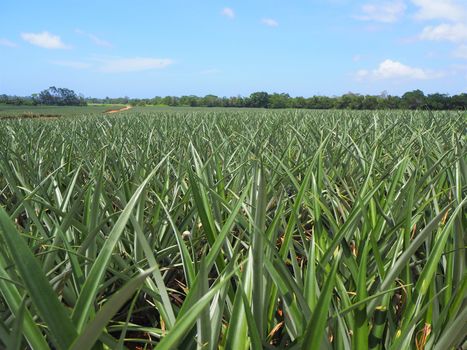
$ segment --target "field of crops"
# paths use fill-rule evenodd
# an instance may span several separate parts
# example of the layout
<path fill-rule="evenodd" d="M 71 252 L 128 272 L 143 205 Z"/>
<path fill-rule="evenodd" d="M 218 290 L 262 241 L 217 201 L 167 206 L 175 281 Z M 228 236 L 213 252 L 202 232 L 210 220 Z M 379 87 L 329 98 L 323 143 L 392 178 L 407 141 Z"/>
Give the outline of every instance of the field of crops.
<path fill-rule="evenodd" d="M 103 113 L 108 110 L 121 108 L 125 105 L 90 105 L 85 107 L 79 106 L 20 106 L 0 104 L 0 120 L 11 119 L 30 119 L 51 120 L 63 117 L 75 117 L 82 114 L 91 115 Z"/>
<path fill-rule="evenodd" d="M 454 349 L 462 346 L 467 336 L 467 293 L 465 237 L 467 230 L 467 118 L 466 113 L 392 112 L 209 110 L 158 111 L 141 108 L 105 117 L 101 113 L 50 120 L 10 119 L 0 121 L 0 348 L 15 349 L 300 349 Z"/>

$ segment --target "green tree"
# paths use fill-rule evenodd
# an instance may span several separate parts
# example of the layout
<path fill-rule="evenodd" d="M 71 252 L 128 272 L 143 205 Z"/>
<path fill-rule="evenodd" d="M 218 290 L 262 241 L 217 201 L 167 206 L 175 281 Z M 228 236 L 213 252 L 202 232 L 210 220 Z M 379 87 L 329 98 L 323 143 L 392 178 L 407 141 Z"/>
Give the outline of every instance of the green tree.
<path fill-rule="evenodd" d="M 427 95 L 426 100 L 427 107 L 432 110 L 441 110 L 448 109 L 449 107 L 450 102 L 450 98 L 447 94 L 433 93 L 435 94 L 431 94 Z"/>
<path fill-rule="evenodd" d="M 419 90 L 413 90 L 415 91 L 406 92 L 402 97 L 402 105 L 404 108 L 413 109 L 419 109 L 425 106 L 426 104 L 426 99 L 424 94 L 423 91 Z"/>
<path fill-rule="evenodd" d="M 362 102 L 362 109 L 371 110 L 377 109 L 379 104 L 378 97 L 374 96 L 365 96 Z"/>
<path fill-rule="evenodd" d="M 452 96 L 451 99 L 450 108 L 453 109 L 463 110 L 467 110 L 467 93 L 463 93 L 461 94 Z"/>
<path fill-rule="evenodd" d="M 220 105 L 220 101 L 218 97 L 214 95 L 206 95 L 202 100 L 202 105 L 208 107 L 219 107 Z"/>
<path fill-rule="evenodd" d="M 270 108 L 286 108 L 290 107 L 290 98 L 289 94 L 283 93 L 275 93 L 271 95 L 269 95 L 267 107 Z"/>
<path fill-rule="evenodd" d="M 249 105 L 250 107 L 263 108 L 267 108 L 269 104 L 269 94 L 266 92 L 253 92 L 249 97 Z"/>

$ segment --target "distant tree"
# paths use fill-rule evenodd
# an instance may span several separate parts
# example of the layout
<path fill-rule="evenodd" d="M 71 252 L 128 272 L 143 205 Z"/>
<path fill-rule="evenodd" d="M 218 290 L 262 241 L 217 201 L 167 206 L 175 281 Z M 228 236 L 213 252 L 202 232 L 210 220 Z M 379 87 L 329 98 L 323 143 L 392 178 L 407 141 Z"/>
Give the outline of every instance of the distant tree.
<path fill-rule="evenodd" d="M 169 106 L 170 104 L 171 106 L 172 100 L 171 96 L 166 96 L 162 98 L 161 103 L 161 104 Z"/>
<path fill-rule="evenodd" d="M 269 94 L 266 92 L 253 92 L 249 97 L 249 107 L 262 108 L 267 108 L 269 104 Z"/>
<path fill-rule="evenodd" d="M 378 97 L 374 96 L 365 96 L 362 102 L 362 109 L 371 110 L 377 109 L 379 104 L 378 101 Z"/>
<path fill-rule="evenodd" d="M 36 94 L 27 97 L 0 95 L 0 103 L 14 105 L 35 105 L 39 104 L 50 105 L 85 105 L 86 103 L 129 104 L 136 106 L 155 105 L 203 107 L 247 107 L 270 108 L 298 108 L 321 109 L 348 109 L 352 110 L 367 109 L 418 109 L 443 110 L 467 110 L 467 94 L 463 93 L 453 96 L 437 93 L 426 95 L 420 90 L 406 92 L 402 97 L 389 95 L 385 90 L 379 95 L 362 95 L 350 92 L 341 96 L 327 97 L 329 96 L 293 97 L 286 93 L 253 92 L 249 97 L 236 96 L 228 97 L 220 97 L 213 95 L 207 95 L 203 97 L 192 95 L 178 97 L 174 96 L 156 97 L 149 99 L 131 99 L 127 96 L 114 98 L 107 97 L 103 98 L 95 98 L 78 95 L 72 90 L 64 88 L 51 87 Z"/>
<path fill-rule="evenodd" d="M 158 96 L 156 96 L 150 100 L 150 104 L 154 105 L 158 105 L 162 104 L 162 97 Z"/>
<path fill-rule="evenodd" d="M 39 103 L 38 100 L 38 95 L 37 93 L 34 93 L 31 95 L 31 99 L 32 105 L 37 105 Z"/>
<path fill-rule="evenodd" d="M 419 109 L 425 106 L 426 102 L 426 99 L 424 94 L 423 91 L 419 90 L 413 90 L 415 91 L 406 92 L 406 93 L 402 95 L 402 107 L 410 109 Z"/>
<path fill-rule="evenodd" d="M 198 104 L 198 97 L 197 97 L 193 95 L 188 95 L 190 96 L 184 96 L 180 97 L 179 103 L 181 106 L 185 106 L 196 107 Z"/>
<path fill-rule="evenodd" d="M 247 99 L 242 97 L 243 96 L 234 96 L 229 98 L 228 99 L 228 106 L 231 107 L 245 107 L 247 104 Z"/>
<path fill-rule="evenodd" d="M 434 110 L 441 110 L 448 109 L 450 104 L 450 98 L 449 96 L 445 94 L 436 93 L 434 94 L 430 94 L 426 96 L 426 104 L 429 109 Z"/>
<path fill-rule="evenodd" d="M 343 95 L 339 98 L 337 98 L 337 102 L 336 107 L 340 109 L 362 109 L 363 96 L 350 92 L 348 93 Z"/>
<path fill-rule="evenodd" d="M 228 98 L 224 96 L 225 97 L 220 98 L 219 101 L 221 107 L 233 107 L 230 105 L 230 101 L 229 98 Z"/>
<path fill-rule="evenodd" d="M 33 97 L 33 100 L 38 104 L 48 105 L 71 106 L 79 106 L 86 105 L 86 101 L 83 97 L 79 96 L 72 90 L 65 88 L 57 88 L 53 86 L 48 89 L 42 91 L 38 94 Z"/>
<path fill-rule="evenodd" d="M 270 108 L 286 108 L 291 107 L 290 98 L 289 94 L 283 93 L 272 93 L 274 94 L 270 95 L 269 94 L 267 107 Z"/>
<path fill-rule="evenodd" d="M 220 101 L 218 97 L 214 95 L 205 95 L 207 96 L 203 97 L 201 102 L 202 106 L 209 107 L 218 107 L 221 105 Z"/>
<path fill-rule="evenodd" d="M 38 98 L 38 103 L 40 104 L 49 105 L 53 105 L 54 103 L 54 97 L 51 93 L 50 89 L 46 90 L 44 90 L 39 93 Z"/>
<path fill-rule="evenodd" d="M 381 101 L 381 105 L 383 109 L 398 109 L 402 108 L 401 105 L 401 98 L 397 96 L 389 96 L 385 99 L 383 100 L 379 100 Z"/>
<path fill-rule="evenodd" d="M 467 93 L 463 93 L 461 94 L 452 96 L 450 105 L 451 109 L 463 110 L 467 110 Z"/>
<path fill-rule="evenodd" d="M 306 108 L 313 109 L 328 109 L 337 108 L 336 105 L 336 99 L 334 98 L 329 97 L 325 96 L 314 96 L 307 99 L 306 100 Z"/>
<path fill-rule="evenodd" d="M 303 97 L 300 96 L 298 97 L 293 98 L 291 103 L 291 107 L 296 108 L 306 108 L 306 99 Z"/>

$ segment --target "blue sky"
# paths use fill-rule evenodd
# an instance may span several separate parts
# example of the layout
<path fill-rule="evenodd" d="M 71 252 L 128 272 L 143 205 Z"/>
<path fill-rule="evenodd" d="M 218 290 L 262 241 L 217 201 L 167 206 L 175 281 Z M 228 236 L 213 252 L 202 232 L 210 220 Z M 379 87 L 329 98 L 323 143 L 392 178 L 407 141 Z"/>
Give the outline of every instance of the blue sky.
<path fill-rule="evenodd" d="M 51 86 L 68 87 L 87 96 L 103 97 L 108 96 L 152 97 L 158 95 L 197 95 L 214 94 L 220 96 L 248 95 L 253 91 L 288 92 L 293 96 L 340 95 L 349 91 L 368 94 L 378 94 L 384 90 L 396 95 L 419 87 L 427 93 L 439 92 L 453 94 L 467 91 L 467 0 L 397 0 L 377 1 L 323 0 L 184 1 L 134 0 L 89 0 L 49 1 L 2 0 L 0 15 L 0 93 L 27 95 Z"/>

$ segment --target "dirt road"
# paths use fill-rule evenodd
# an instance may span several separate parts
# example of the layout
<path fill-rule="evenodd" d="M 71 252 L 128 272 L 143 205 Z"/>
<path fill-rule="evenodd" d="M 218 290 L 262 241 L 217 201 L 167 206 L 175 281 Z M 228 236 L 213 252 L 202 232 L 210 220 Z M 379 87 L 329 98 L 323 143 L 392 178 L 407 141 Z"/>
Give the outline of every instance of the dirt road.
<path fill-rule="evenodd" d="M 119 109 L 106 111 L 105 113 L 107 114 L 111 114 L 120 112 L 128 110 L 132 108 L 132 106 L 126 106 L 124 107 Z"/>

